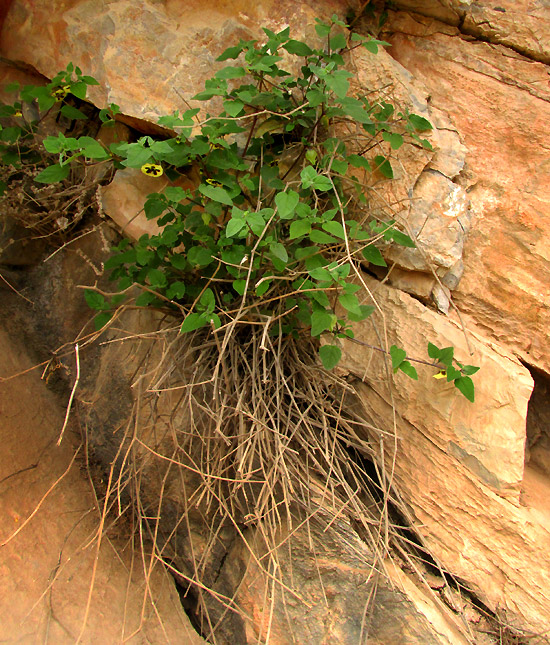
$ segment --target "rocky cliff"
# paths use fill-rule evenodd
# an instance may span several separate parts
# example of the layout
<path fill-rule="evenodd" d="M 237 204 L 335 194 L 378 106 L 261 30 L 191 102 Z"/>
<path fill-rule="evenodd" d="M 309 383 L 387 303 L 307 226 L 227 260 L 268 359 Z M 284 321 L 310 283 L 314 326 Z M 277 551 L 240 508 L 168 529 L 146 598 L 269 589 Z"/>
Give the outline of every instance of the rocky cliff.
<path fill-rule="evenodd" d="M 159 325 L 154 314 L 133 314 L 120 324 L 128 343 L 115 342 L 74 355 L 74 342 L 91 317 L 76 287 L 101 280 L 102 266 L 120 229 L 136 240 L 152 224 L 139 214 L 146 196 L 159 185 L 131 169 L 119 171 L 94 196 L 96 212 L 75 239 L 58 251 L 6 221 L 0 263 L 4 357 L 1 378 L 23 375 L 0 384 L 2 451 L 0 494 L 5 517 L 0 554 L 2 576 L 16 607 L 2 597 L 0 636 L 5 642 L 151 642 L 202 642 L 182 608 L 192 616 L 197 603 L 189 551 L 194 549 L 212 588 L 213 613 L 223 628 L 201 627 L 202 636 L 221 643 L 431 643 L 550 642 L 550 352 L 550 263 L 547 238 L 550 233 L 550 68 L 550 6 L 546 0 L 492 3 L 461 0 L 399 1 L 384 3 L 303 0 L 293 3 L 223 1 L 208 3 L 172 0 L 13 0 L 6 11 L 0 39 L 0 82 L 42 83 L 72 62 L 100 81 L 89 93 L 95 106 L 120 105 L 120 132 L 158 133 L 157 118 L 181 108 L 182 98 L 195 95 L 217 67 L 216 56 L 239 39 L 261 38 L 261 26 L 277 31 L 288 25 L 297 37 L 313 37 L 313 19 L 338 13 L 363 33 L 372 33 L 390 44 L 376 56 L 354 52 L 345 63 L 353 74 L 352 88 L 388 88 L 393 99 L 428 117 L 434 125 L 433 150 L 397 151 L 395 180 L 376 193 L 381 205 L 391 203 L 417 240 L 417 248 L 387 251 L 388 268 L 369 267 L 364 282 L 380 307 L 371 320 L 355 325 L 357 343 L 345 342 L 340 372 L 358 394 L 365 441 L 374 447 L 368 458 L 391 477 L 412 542 L 430 562 L 422 571 L 401 559 L 375 572 L 375 559 L 347 513 L 337 514 L 336 536 L 279 526 L 279 562 L 288 581 L 287 596 L 260 573 L 261 548 L 247 550 L 227 527 L 210 543 L 204 518 L 181 490 L 194 485 L 192 473 L 177 476 L 150 460 L 153 454 L 175 461 L 165 444 L 173 426 L 188 422 L 175 414 L 179 393 L 147 390 L 137 368 L 174 347 L 168 337 L 152 351 L 146 336 Z M 98 506 L 74 471 L 58 490 L 57 514 L 45 496 L 71 462 L 71 452 L 57 453 L 55 426 L 63 423 L 63 404 L 74 385 L 80 413 L 69 421 L 92 435 L 95 474 L 109 486 L 129 420 L 141 431 L 135 467 L 144 495 L 166 494 L 165 553 L 148 555 L 134 568 L 126 552 L 98 545 L 92 558 L 93 524 L 85 514 L 79 537 L 62 517 Z M 453 345 L 460 359 L 480 366 L 474 405 L 465 401 L 450 384 L 444 388 L 420 365 L 418 383 L 397 372 L 388 384 L 384 356 L 376 349 L 380 328 L 392 343 L 409 350 L 431 341 L 440 347 Z M 100 562 L 99 572 L 84 558 L 78 577 L 97 576 L 88 604 L 86 583 L 71 587 L 71 558 L 63 550 L 71 535 L 70 552 Z M 61 346 L 58 393 L 46 391 L 55 381 L 25 373 L 33 361 L 51 368 Z M 30 563 L 37 573 L 31 582 L 15 563 L 36 543 L 41 547 Z M 183 602 L 156 564 L 162 557 L 170 564 Z M 136 539 L 147 553 L 142 532 L 134 527 Z M 244 527 L 251 545 L 257 538 L 252 527 Z M 75 604 L 68 608 L 63 594 L 74 594 Z M 148 412 L 134 412 L 146 399 Z"/>

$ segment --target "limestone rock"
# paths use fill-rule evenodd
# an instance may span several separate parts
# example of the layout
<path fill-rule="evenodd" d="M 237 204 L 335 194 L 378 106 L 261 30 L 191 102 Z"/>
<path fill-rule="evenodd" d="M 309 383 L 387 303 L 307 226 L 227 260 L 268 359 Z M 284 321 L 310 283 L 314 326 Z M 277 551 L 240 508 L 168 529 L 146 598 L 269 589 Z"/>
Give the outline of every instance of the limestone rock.
<path fill-rule="evenodd" d="M 212 76 L 217 68 L 226 65 L 214 61 L 226 48 L 238 42 L 263 37 L 262 26 L 278 31 L 289 24 L 296 38 L 306 33 L 315 39 L 314 17 L 328 18 L 335 12 L 341 15 L 348 9 L 349 3 L 342 0 L 309 1 L 279 5 L 275 12 L 269 3 L 251 3 L 244 0 L 207 4 L 199 0 L 155 2 L 135 2 L 131 0 L 77 0 L 68 4 L 63 0 L 39 0 L 30 5 L 23 0 L 14 0 L 6 17 L 0 44 L 0 54 L 14 60 L 20 60 L 32 65 L 44 75 L 51 77 L 71 61 L 96 78 L 101 84 L 88 92 L 92 101 L 101 108 L 114 101 L 125 115 L 154 122 L 161 116 L 186 108 L 183 99 L 188 100 L 203 88 L 204 80 Z"/>
<path fill-rule="evenodd" d="M 390 21 L 392 53 L 430 92 L 432 105 L 449 114 L 469 151 L 467 165 L 477 178 L 468 189 L 473 222 L 464 247 L 464 276 L 454 297 L 458 305 L 492 336 L 517 352 L 528 363 L 550 372 L 548 333 L 550 326 L 550 257 L 548 252 L 550 185 L 547 179 L 549 168 L 546 125 L 550 120 L 550 93 L 547 69 L 543 64 L 527 60 L 510 49 L 481 42 L 469 43 L 448 33 L 450 28 L 426 19 L 397 14 L 395 24 Z"/>
<path fill-rule="evenodd" d="M 482 367 L 475 377 L 476 403 L 471 405 L 453 386 L 432 378 L 435 369 L 415 363 L 420 380 L 414 383 L 403 374 L 393 374 L 391 388 L 386 381 L 390 368 L 383 353 L 357 343 L 345 341 L 341 365 L 364 382 L 358 386 L 362 401 L 372 421 L 392 418 L 395 408 L 395 440 L 390 436 L 384 440 L 381 454 L 416 522 L 417 529 L 431 552 L 441 564 L 467 582 L 491 607 L 504 609 L 514 625 L 539 632 L 550 628 L 550 559 L 547 548 L 550 524 L 536 507 L 526 508 L 518 505 L 533 488 L 524 479 L 525 420 L 532 383 L 529 373 L 514 357 L 486 339 L 470 332 L 468 336 L 474 355 L 470 358 L 461 327 L 448 317 L 436 314 L 405 294 L 367 278 L 366 285 L 386 315 L 384 319 L 377 313 L 355 329 L 358 342 L 380 347 L 380 338 L 404 348 L 412 357 L 426 358 L 422 351 L 428 340 L 441 347 L 454 344 L 458 359 Z M 535 571 L 530 570 L 533 561 L 538 563 Z"/>
<path fill-rule="evenodd" d="M 550 19 L 547 3 L 543 0 L 503 0 L 497 4 L 495 2 L 464 0 L 398 0 L 392 5 L 460 27 L 462 33 L 471 35 L 493 43 L 505 45 L 533 59 L 546 63 L 550 62 Z"/>
<path fill-rule="evenodd" d="M 82 643 L 111 643 L 124 641 L 134 645 L 145 643 L 182 642 L 197 645 L 204 643 L 192 627 L 182 607 L 173 582 L 161 568 L 144 559 L 113 532 L 104 538 L 98 551 L 95 536 L 99 521 L 97 502 L 85 473 L 81 447 L 76 461 L 71 461 L 80 444 L 80 437 L 70 422 L 60 447 L 55 446 L 64 420 L 65 408 L 46 386 L 46 380 L 55 381 L 54 370 L 47 370 L 45 380 L 40 379 L 41 370 L 31 369 L 35 361 L 27 355 L 23 337 L 2 319 L 0 333 L 0 378 L 8 378 L 26 370 L 20 377 L 0 383 L 0 454 L 0 506 L 3 519 L 0 542 L 0 640 L 7 644 L 49 642 L 62 645 L 74 643 L 82 628 Z M 3 317 L 8 315 L 8 298 L 2 293 Z M 84 621 L 89 592 L 91 603 L 86 625 Z M 150 572 L 142 567 L 153 564 Z M 97 567 L 94 578 L 93 571 L 97 556 Z"/>
<path fill-rule="evenodd" d="M 158 235 L 162 230 L 157 225 L 155 220 L 148 220 L 143 210 L 147 195 L 156 192 L 161 192 L 169 184 L 164 177 L 158 178 L 145 176 L 139 169 L 129 168 L 116 171 L 114 178 L 109 185 L 98 188 L 103 210 L 120 228 L 123 235 L 137 241 L 143 234 Z"/>
<path fill-rule="evenodd" d="M 402 292 L 365 277 L 365 283 L 374 299 L 386 314 L 384 318 L 375 313 L 355 330 L 357 342 L 345 341 L 342 365 L 367 382 L 376 393 L 389 402 L 393 399 L 401 418 L 412 425 L 438 449 L 450 454 L 476 477 L 502 495 L 517 499 L 523 475 L 527 407 L 533 384 L 530 374 L 512 355 L 473 332 L 467 332 L 468 345 L 460 325 L 448 317 L 443 317 Z M 455 357 L 464 364 L 472 364 L 482 368 L 474 378 L 476 389 L 476 403 L 470 404 L 451 383 L 432 378 L 439 370 L 427 365 L 415 364 L 420 381 L 414 382 L 401 372 L 393 375 L 391 391 L 387 383 L 388 359 L 383 352 L 368 348 L 363 343 L 386 350 L 394 343 L 409 355 L 426 361 L 428 341 L 440 347 L 455 346 Z M 382 347 L 378 337 L 388 340 Z"/>
<path fill-rule="evenodd" d="M 362 50 L 354 53 L 350 60 L 355 72 L 352 91 L 372 93 L 373 88 L 385 88 L 379 93 L 382 100 L 390 88 L 390 97 L 400 109 L 407 109 L 428 119 L 435 127 L 427 136 L 434 148 L 432 152 L 419 146 L 404 145 L 399 150 L 383 149 L 392 162 L 394 179 L 390 181 L 375 176 L 371 179 L 372 187 L 369 196 L 369 211 L 384 219 L 395 218 L 416 241 L 417 248 L 405 248 L 394 244 L 383 251 L 387 260 L 406 270 L 429 272 L 436 270 L 441 277 L 457 262 L 461 260 L 464 241 L 470 226 L 469 198 L 464 189 L 454 180 L 462 171 L 467 150 L 461 143 L 452 123 L 442 112 L 427 105 L 427 91 L 383 49 L 375 55 Z"/>
<path fill-rule="evenodd" d="M 249 551 L 240 544 L 231 551 L 227 560 L 230 564 L 220 575 L 234 576 L 238 572 L 244 572 L 243 577 L 235 580 L 234 586 L 238 588 L 237 597 L 248 615 L 256 619 L 246 621 L 246 643 L 263 642 L 267 634 L 272 645 L 331 643 L 342 645 L 353 645 L 364 642 L 380 645 L 395 643 L 406 645 L 464 645 L 468 642 L 451 612 L 438 606 L 434 598 L 422 593 L 401 570 L 390 562 L 384 564 L 382 575 L 373 568 L 374 556 L 343 517 L 334 523 L 334 531 L 326 531 L 318 516 L 307 525 L 294 528 L 292 542 L 288 547 L 288 531 L 281 529 L 276 540 L 282 545 L 271 554 L 271 560 L 276 563 L 276 577 L 285 581 L 285 587 L 265 577 L 258 567 L 261 548 L 252 558 Z"/>

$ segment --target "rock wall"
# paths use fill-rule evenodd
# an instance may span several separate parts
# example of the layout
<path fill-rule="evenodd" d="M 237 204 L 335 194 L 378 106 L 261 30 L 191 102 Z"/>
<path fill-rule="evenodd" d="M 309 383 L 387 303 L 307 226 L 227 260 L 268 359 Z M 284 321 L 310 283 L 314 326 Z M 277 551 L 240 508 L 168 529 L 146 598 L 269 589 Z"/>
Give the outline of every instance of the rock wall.
<path fill-rule="evenodd" d="M 479 366 L 476 404 L 466 403 L 454 388 L 443 388 L 421 369 L 418 385 L 397 374 L 389 386 L 385 379 L 387 367 L 378 351 L 346 344 L 343 368 L 354 378 L 373 423 L 395 433 L 378 455 L 392 473 L 419 535 L 440 566 L 463 581 L 486 605 L 515 627 L 533 634 L 532 642 L 546 642 L 550 623 L 550 445 L 546 396 L 530 396 L 535 381 L 537 393 L 545 392 L 550 372 L 548 333 L 550 326 L 550 261 L 548 250 L 550 201 L 548 124 L 550 120 L 550 9 L 546 1 L 490 3 L 459 0 L 394 1 L 379 35 L 392 45 L 376 59 L 358 54 L 349 60 L 357 88 L 391 85 L 396 98 L 433 121 L 435 152 L 398 153 L 399 180 L 386 188 L 382 199 L 404 204 L 398 214 L 418 239 L 419 251 L 388 252 L 391 271 L 364 278 L 370 292 L 387 315 L 356 327 L 357 339 L 374 346 L 379 332 L 411 352 L 431 341 L 439 346 L 456 345 L 459 359 Z M 236 39 L 259 37 L 261 25 L 275 30 L 289 24 L 296 35 L 311 36 L 314 17 L 347 12 L 347 3 L 338 0 L 304 1 L 282 5 L 266 0 L 253 5 L 235 0 L 210 4 L 174 1 L 14 0 L 6 16 L 0 40 L 0 56 L 27 64 L 48 78 L 72 61 L 101 82 L 90 96 L 99 107 L 118 102 L 128 124 L 140 122 L 142 131 L 154 131 L 156 118 L 181 107 L 180 95 L 192 96 L 213 73 L 216 56 Z M 103 191 L 103 208 L 128 234 L 140 235 L 137 207 L 151 189 L 126 170 Z M 373 29 L 366 18 L 359 19 L 357 29 Z M 526 452 L 527 425 L 530 429 L 530 451 Z M 432 642 L 417 636 L 405 642 Z"/>

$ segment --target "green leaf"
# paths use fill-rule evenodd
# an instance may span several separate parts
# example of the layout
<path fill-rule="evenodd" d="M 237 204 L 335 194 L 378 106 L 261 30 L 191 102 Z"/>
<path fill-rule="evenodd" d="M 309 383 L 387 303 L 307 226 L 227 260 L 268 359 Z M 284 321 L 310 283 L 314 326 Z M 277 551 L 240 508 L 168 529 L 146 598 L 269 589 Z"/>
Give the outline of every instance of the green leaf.
<path fill-rule="evenodd" d="M 404 140 L 401 134 L 388 132 L 383 132 L 382 136 L 385 141 L 389 142 L 393 150 L 397 150 L 404 144 Z"/>
<path fill-rule="evenodd" d="M 323 332 L 328 330 L 332 330 L 335 320 L 335 316 L 329 312 L 325 310 L 317 310 L 312 313 L 311 318 L 311 336 L 314 337 L 319 336 Z"/>
<path fill-rule="evenodd" d="M 352 312 L 348 312 L 348 316 L 349 320 L 355 322 L 359 322 L 369 317 L 375 311 L 375 307 L 371 305 L 359 305 L 360 312 L 359 314 Z"/>
<path fill-rule="evenodd" d="M 294 40 L 290 40 L 281 46 L 291 54 L 307 57 L 314 53 L 313 51 L 307 44 L 300 41 Z"/>
<path fill-rule="evenodd" d="M 164 272 L 160 269 L 152 268 L 147 273 L 147 277 L 152 287 L 156 287 L 163 288 L 167 285 L 167 278 Z"/>
<path fill-rule="evenodd" d="M 306 166 L 301 172 L 302 187 L 305 189 L 310 188 L 318 175 L 314 167 L 312 166 Z"/>
<path fill-rule="evenodd" d="M 324 175 L 318 175 L 313 181 L 312 185 L 314 189 L 321 191 L 328 191 L 334 187 L 330 178 Z"/>
<path fill-rule="evenodd" d="M 230 196 L 226 190 L 220 187 L 214 186 L 207 184 L 199 184 L 199 191 L 205 196 L 212 200 L 229 206 L 233 206 L 233 202 Z"/>
<path fill-rule="evenodd" d="M 232 285 L 234 289 L 238 294 L 242 296 L 244 294 L 246 286 L 246 280 L 242 279 L 238 279 L 233 281 Z"/>
<path fill-rule="evenodd" d="M 479 371 L 480 367 L 473 366 L 469 365 L 466 365 L 462 367 L 462 373 L 467 376 L 471 376 Z"/>
<path fill-rule="evenodd" d="M 409 123 L 413 126 L 414 129 L 421 132 L 428 131 L 432 130 L 433 128 L 432 124 L 425 118 L 415 114 L 410 114 L 408 118 Z"/>
<path fill-rule="evenodd" d="M 463 377 L 459 378 L 454 381 L 455 385 L 464 396 L 471 402 L 475 402 L 475 391 L 474 384 L 472 380 L 468 375 Z"/>
<path fill-rule="evenodd" d="M 148 291 L 143 291 L 136 300 L 136 306 L 140 307 L 144 307 L 158 300 L 156 294 Z"/>
<path fill-rule="evenodd" d="M 96 331 L 101 330 L 111 319 L 114 313 L 110 312 L 104 312 L 97 314 L 94 318 L 94 326 Z"/>
<path fill-rule="evenodd" d="M 38 174 L 35 178 L 36 182 L 48 184 L 58 182 L 64 180 L 69 174 L 69 164 L 62 166 L 58 164 L 50 166 L 46 168 Z"/>
<path fill-rule="evenodd" d="M 236 100 L 234 101 L 225 101 L 223 102 L 225 112 L 231 117 L 237 117 L 243 110 L 245 104 L 241 101 Z"/>
<path fill-rule="evenodd" d="M 293 217 L 295 209 L 299 201 L 299 195 L 295 191 L 291 190 L 290 191 L 277 193 L 275 197 L 275 203 L 277 206 L 279 217 L 282 219 L 289 219 Z"/>
<path fill-rule="evenodd" d="M 406 234 L 398 230 L 394 229 L 391 233 L 392 239 L 397 243 L 403 246 L 411 248 L 415 248 L 416 246 L 415 242 Z"/>
<path fill-rule="evenodd" d="M 330 33 L 331 29 L 330 25 L 327 24 L 321 21 L 320 19 L 316 18 L 317 25 L 316 23 L 315 28 L 317 35 L 321 38 L 326 38 Z"/>
<path fill-rule="evenodd" d="M 180 333 L 184 333 L 193 331 L 203 327 L 207 325 L 208 323 L 203 314 L 191 313 L 186 316 L 180 329 Z"/>
<path fill-rule="evenodd" d="M 350 97 L 345 97 L 341 102 L 342 107 L 346 114 L 356 121 L 363 124 L 369 124 L 373 122 L 370 116 L 364 105 L 360 100 Z"/>
<path fill-rule="evenodd" d="M 301 236 L 309 234 L 311 230 L 311 222 L 307 220 L 298 220 L 292 222 L 290 226 L 289 235 L 289 239 L 292 240 L 301 237 Z"/>
<path fill-rule="evenodd" d="M 193 266 L 197 266 L 204 267 L 209 265 L 213 260 L 212 254 L 210 250 L 204 247 L 200 246 L 195 246 L 190 248 L 187 255 L 187 259 L 189 263 Z"/>
<path fill-rule="evenodd" d="M 186 289 L 186 284 L 180 281 L 176 281 L 171 283 L 167 290 L 165 294 L 167 298 L 174 299 L 181 299 L 185 295 Z"/>
<path fill-rule="evenodd" d="M 367 246 L 362 250 L 362 254 L 364 259 L 376 266 L 380 266 L 385 267 L 387 265 L 379 249 L 372 244 Z"/>
<path fill-rule="evenodd" d="M 246 226 L 246 221 L 242 218 L 232 218 L 227 224 L 225 233 L 228 238 L 234 237 L 236 235 Z"/>
<path fill-rule="evenodd" d="M 94 77 L 87 75 L 81 76 L 81 80 L 87 84 L 88 85 L 99 85 L 100 83 Z"/>
<path fill-rule="evenodd" d="M 215 60 L 221 62 L 230 59 L 234 59 L 238 57 L 242 53 L 244 49 L 243 45 L 234 46 L 228 48 Z"/>
<path fill-rule="evenodd" d="M 346 39 L 343 33 L 339 33 L 330 39 L 330 47 L 332 50 L 343 49 L 347 46 Z"/>
<path fill-rule="evenodd" d="M 416 370 L 412 364 L 408 361 L 407 362 L 406 360 L 399 364 L 399 369 L 405 373 L 406 375 L 415 380 L 418 380 L 418 375 Z"/>
<path fill-rule="evenodd" d="M 164 200 L 160 200 L 156 194 L 151 195 L 153 196 L 149 196 L 144 205 L 145 214 L 147 219 L 152 219 L 160 216 L 167 208 L 167 206 Z"/>
<path fill-rule="evenodd" d="M 308 266 L 308 272 L 310 276 L 317 280 L 321 282 L 326 282 L 333 283 L 333 278 L 332 274 L 328 269 L 323 266 L 321 266 L 310 268 L 306 262 L 306 266 Z"/>
<path fill-rule="evenodd" d="M 428 344 L 428 353 L 429 357 L 435 359 L 439 359 L 440 353 L 440 349 L 432 343 L 430 341 Z"/>
<path fill-rule="evenodd" d="M 391 179 L 394 177 L 393 170 L 391 164 L 388 159 L 381 155 L 377 155 L 374 160 L 377 166 L 376 169 L 380 171 L 382 175 L 386 177 Z"/>
<path fill-rule="evenodd" d="M 438 357 L 440 361 L 447 366 L 451 366 L 454 358 L 454 347 L 447 347 L 439 350 L 439 355 Z"/>
<path fill-rule="evenodd" d="M 70 83 L 70 92 L 76 97 L 82 100 L 86 99 L 87 85 L 85 82 L 79 81 Z"/>
<path fill-rule="evenodd" d="M 392 366 L 395 373 L 399 368 L 399 367 L 406 357 L 406 352 L 402 349 L 395 345 L 390 346 L 390 354 L 392 362 Z"/>
<path fill-rule="evenodd" d="M 57 154 L 61 152 L 64 148 L 64 144 L 65 138 L 62 134 L 59 134 L 58 137 L 49 136 L 44 139 L 43 145 L 47 152 L 53 154 Z"/>
<path fill-rule="evenodd" d="M 187 197 L 187 191 L 180 187 L 176 186 L 169 186 L 164 189 L 163 193 L 167 200 L 173 203 L 178 203 Z"/>
<path fill-rule="evenodd" d="M 126 159 L 121 162 L 124 166 L 135 168 L 139 168 L 149 161 L 153 155 L 152 151 L 148 148 L 143 147 L 141 144 L 136 143 L 132 144 L 129 144 L 125 150 Z M 114 154 L 118 154 L 116 150 Z"/>
<path fill-rule="evenodd" d="M 378 53 L 378 45 L 373 40 L 362 43 L 362 45 L 365 49 L 371 53 L 376 54 Z"/>
<path fill-rule="evenodd" d="M 350 294 L 343 294 L 339 296 L 338 300 L 341 306 L 348 311 L 357 315 L 361 315 L 361 311 L 359 303 L 357 296 Z"/>
<path fill-rule="evenodd" d="M 351 154 L 346 157 L 347 161 L 353 166 L 359 168 L 363 168 L 371 172 L 371 167 L 368 161 L 363 157 L 355 154 Z"/>
<path fill-rule="evenodd" d="M 340 99 L 345 98 L 349 87 L 349 82 L 347 79 L 351 74 L 344 70 L 339 70 L 326 75 L 324 80 L 326 84 L 335 94 Z"/>
<path fill-rule="evenodd" d="M 83 112 L 76 108 L 72 106 L 66 104 L 61 107 L 60 113 L 70 119 L 79 119 L 79 120 L 88 118 Z"/>
<path fill-rule="evenodd" d="M 93 159 L 104 159 L 110 156 L 103 146 L 96 140 L 91 137 L 87 136 L 83 136 L 78 139 L 78 143 L 82 148 L 82 153 L 87 157 Z"/>
<path fill-rule="evenodd" d="M 215 296 L 213 290 L 210 288 L 206 288 L 199 301 L 200 305 L 206 312 L 211 313 L 214 311 L 215 305 Z"/>
<path fill-rule="evenodd" d="M 102 310 L 109 307 L 108 303 L 106 303 L 105 297 L 101 294 L 89 289 L 84 290 L 84 295 L 86 302 L 90 308 L 97 310 Z"/>
<path fill-rule="evenodd" d="M 309 238 L 312 242 L 322 244 L 332 244 L 337 242 L 337 239 L 326 233 L 322 231 L 316 230 L 312 230 L 309 235 Z"/>
<path fill-rule="evenodd" d="M 458 379 L 462 377 L 462 375 L 460 371 L 456 369 L 453 365 L 449 364 L 447 367 L 446 372 L 447 382 L 450 382 Z"/>
<path fill-rule="evenodd" d="M 285 246 L 281 243 L 274 243 L 270 244 L 270 253 L 275 257 L 285 264 L 288 262 L 288 254 Z"/>
<path fill-rule="evenodd" d="M 322 228 L 327 232 L 341 239 L 345 239 L 346 236 L 344 228 L 340 222 L 336 221 L 329 221 L 322 224 Z"/>
<path fill-rule="evenodd" d="M 173 152 L 173 148 L 168 141 L 155 141 L 150 144 L 150 148 L 154 153 L 156 155 L 169 154 Z"/>
<path fill-rule="evenodd" d="M 341 358 L 342 352 L 340 348 L 334 345 L 323 345 L 319 351 L 320 357 L 323 365 L 326 370 L 331 370 L 337 365 Z"/>
<path fill-rule="evenodd" d="M 266 293 L 270 287 L 272 282 L 271 280 L 264 280 L 255 288 L 255 292 L 258 297 L 260 297 Z"/>
<path fill-rule="evenodd" d="M 215 77 L 219 79 L 229 79 L 240 78 L 246 75 L 246 70 L 242 67 L 235 67 L 229 66 L 231 67 L 225 67 L 221 69 L 216 72 Z"/>

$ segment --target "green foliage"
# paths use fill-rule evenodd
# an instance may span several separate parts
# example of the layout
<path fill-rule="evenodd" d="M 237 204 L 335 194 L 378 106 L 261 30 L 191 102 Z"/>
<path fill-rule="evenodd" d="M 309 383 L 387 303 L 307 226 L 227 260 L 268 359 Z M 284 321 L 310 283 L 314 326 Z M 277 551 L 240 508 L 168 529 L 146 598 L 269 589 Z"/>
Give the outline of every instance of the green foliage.
<path fill-rule="evenodd" d="M 436 361 L 441 369 L 435 376 L 439 378 L 446 378 L 447 382 L 452 382 L 469 401 L 474 402 L 475 398 L 474 387 L 474 383 L 470 377 L 481 368 L 462 364 L 454 358 L 454 347 L 449 347 L 441 349 L 429 342 L 428 347 L 428 353 L 430 357 Z"/>
<path fill-rule="evenodd" d="M 65 179 L 74 163 L 112 160 L 116 167 L 140 168 L 150 176 L 168 175 L 172 185 L 148 196 L 144 211 L 160 228 L 159 235 L 144 235 L 133 247 L 124 239 L 106 265 L 121 294 L 134 284 L 144 288 L 135 301 L 138 306 L 169 307 L 174 313 L 183 311 L 182 334 L 205 328 L 216 330 L 235 321 L 270 325 L 269 334 L 309 335 L 329 341 L 320 345 L 320 358 L 325 369 L 332 369 L 342 357 L 338 339 L 354 336 L 350 323 L 367 319 L 375 308 L 362 302 L 356 280 L 362 260 L 385 267 L 379 245 L 394 243 L 413 248 L 414 242 L 393 219 L 381 220 L 364 213 L 370 177 L 393 179 L 392 153 L 405 144 L 431 146 L 419 136 L 433 127 L 423 116 L 397 110 L 391 103 L 348 95 L 351 75 L 344 67 L 343 53 L 360 46 L 373 54 L 388 43 L 356 34 L 346 37 L 345 24 L 334 15 L 329 24 L 318 20 L 314 28 L 324 44 L 318 47 L 290 38 L 289 29 L 276 33 L 264 28 L 266 42 L 243 41 L 225 50 L 217 60 L 233 62 L 217 71 L 193 99 L 202 102 L 218 96 L 223 111 L 198 122 L 199 107 L 159 118 L 159 124 L 174 131 L 175 136 L 161 140 L 145 135 L 134 142 L 113 143 L 108 150 L 92 137 L 48 136 L 43 146 L 54 162 L 37 175 L 36 182 L 51 183 Z M 86 117 L 77 106 L 65 103 L 68 95 L 84 99 L 86 86 L 97 82 L 71 65 L 44 88 L 23 88 L 22 100 L 38 104 L 39 110 L 48 110 L 61 100 L 61 114 L 76 121 Z M 110 301 L 90 290 L 84 293 L 89 306 L 98 311 L 96 326 L 106 325 L 122 296 Z M 393 346 L 390 351 L 393 368 L 417 380 L 416 370 L 406 358 L 405 350 Z M 454 384 L 471 401 L 468 368 L 461 365 Z M 183 189 L 176 184 L 179 177 L 193 168 L 201 178 L 193 188 Z M 119 109 L 113 104 L 98 113 L 102 123 L 113 124 Z M 354 150 L 332 133 L 345 130 L 354 132 Z M 15 143 L 25 133 L 5 130 L 0 134 L 7 143 Z M 13 117 L 22 105 L 2 106 L 5 115 Z"/>

